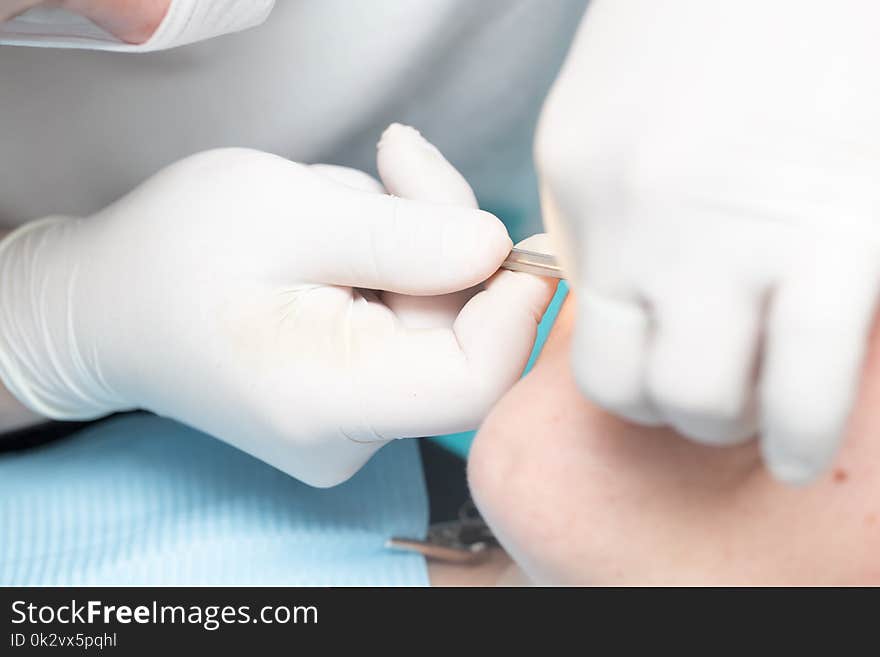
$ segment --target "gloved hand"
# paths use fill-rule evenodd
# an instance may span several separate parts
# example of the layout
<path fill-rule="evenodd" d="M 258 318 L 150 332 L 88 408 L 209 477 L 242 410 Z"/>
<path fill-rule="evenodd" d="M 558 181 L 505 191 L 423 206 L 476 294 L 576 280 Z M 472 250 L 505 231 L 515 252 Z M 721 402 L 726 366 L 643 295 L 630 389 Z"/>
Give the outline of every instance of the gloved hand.
<path fill-rule="evenodd" d="M 347 479 L 388 439 L 466 430 L 476 426 L 493 403 L 519 376 L 532 346 L 537 322 L 551 294 L 548 283 L 530 276 L 502 271 L 458 310 L 453 324 L 428 329 L 407 327 L 373 289 L 405 295 L 440 295 L 475 287 L 494 273 L 512 246 L 504 227 L 495 217 L 480 210 L 407 200 L 354 189 L 315 169 L 260 152 L 234 149 L 206 152 L 175 163 L 108 208 L 88 219 L 50 218 L 23 227 L 0 245 L 0 371 L 8 388 L 28 406 L 52 418 L 92 418 L 123 409 L 146 408 L 215 435 L 312 485 L 327 486 Z"/>
<path fill-rule="evenodd" d="M 546 223 L 577 293 L 578 315 L 573 351 L 575 374 L 583 391 L 602 406 L 641 424 L 667 424 L 703 443 L 732 444 L 760 432 L 764 459 L 777 478 L 790 482 L 808 482 L 832 461 L 856 393 L 880 278 L 880 82 L 873 64 L 880 59 L 880 41 L 876 37 L 880 5 L 852 0 L 832 4 L 790 0 L 708 3 L 697 0 L 594 0 L 543 111 L 535 144 Z"/>

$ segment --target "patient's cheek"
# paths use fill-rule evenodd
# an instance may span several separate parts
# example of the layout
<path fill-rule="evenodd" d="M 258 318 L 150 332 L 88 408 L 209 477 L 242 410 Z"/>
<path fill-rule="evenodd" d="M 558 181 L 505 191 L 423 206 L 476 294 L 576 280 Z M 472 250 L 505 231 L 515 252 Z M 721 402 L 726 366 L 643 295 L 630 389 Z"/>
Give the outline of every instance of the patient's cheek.
<path fill-rule="evenodd" d="M 534 577 L 542 562 L 539 545 L 548 540 L 543 535 L 546 526 L 543 509 L 545 490 L 540 472 L 536 471 L 536 460 L 530 457 L 536 446 L 529 444 L 529 436 L 541 443 L 545 438 L 544 431 L 535 431 L 533 409 L 540 408 L 538 400 L 528 398 L 532 387 L 521 381 L 496 406 L 484 423 L 473 444 L 468 463 L 468 477 L 472 495 L 479 509 L 505 548 L 519 565 L 530 575 Z"/>
<path fill-rule="evenodd" d="M 474 500 L 501 543 L 528 576 L 540 584 L 587 584 L 613 581 L 619 564 L 607 555 L 614 554 L 627 528 L 618 520 L 629 516 L 626 499 L 640 497 L 647 482 L 636 481 L 614 465 L 627 448 L 621 423 L 582 398 L 571 375 L 567 348 L 556 351 L 551 345 L 530 375 L 516 385 L 495 407 L 476 437 L 469 460 L 469 479 Z"/>
<path fill-rule="evenodd" d="M 775 483 L 764 470 L 756 444 L 723 449 L 697 445 L 667 430 L 638 427 L 621 421 L 593 406 L 579 394 L 569 367 L 570 326 L 562 315 L 535 369 L 495 406 L 475 439 L 469 462 L 469 479 L 475 502 L 507 551 L 528 575 L 540 583 L 833 584 L 880 583 L 880 366 L 868 367 L 862 391 L 862 398 L 836 469 L 812 486 L 795 489 Z M 872 356 L 880 361 L 880 347 Z"/>
<path fill-rule="evenodd" d="M 584 581 L 580 574 L 571 571 L 575 551 L 582 545 L 580 523 L 587 521 L 590 514 L 579 508 L 578 491 L 590 469 L 576 453 L 586 446 L 570 429 L 577 424 L 569 414 L 578 414 L 582 402 L 571 380 L 569 392 L 565 372 L 568 366 L 567 350 L 559 350 L 558 340 L 567 331 L 564 315 L 557 323 L 553 342 L 547 345 L 538 365 L 528 377 L 521 381 L 495 406 L 476 437 L 468 463 L 469 480 L 474 500 L 505 548 L 529 576 L 543 583 L 567 583 Z"/>

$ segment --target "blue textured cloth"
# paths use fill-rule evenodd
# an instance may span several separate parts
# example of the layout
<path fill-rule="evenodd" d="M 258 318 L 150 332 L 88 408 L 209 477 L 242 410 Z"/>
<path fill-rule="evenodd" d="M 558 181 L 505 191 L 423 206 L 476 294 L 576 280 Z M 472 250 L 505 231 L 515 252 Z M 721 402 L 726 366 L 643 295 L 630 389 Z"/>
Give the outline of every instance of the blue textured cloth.
<path fill-rule="evenodd" d="M 5 585 L 216 585 L 428 585 L 427 568 L 422 556 L 386 550 L 383 542 L 392 535 L 424 537 L 428 521 L 427 497 L 417 443 L 411 440 L 394 441 L 384 448 L 350 481 L 329 490 L 314 489 L 221 442 L 169 420 L 142 414 L 115 418 L 77 433 L 74 437 L 33 450 L 0 455 L 0 584 Z"/>
<path fill-rule="evenodd" d="M 312 488 L 223 443 L 172 421 L 144 414 L 115 418 L 80 432 L 69 439 L 33 450 L 0 455 L 0 585 L 125 585 L 428 585 L 426 562 L 418 555 L 387 550 L 383 545 L 390 536 L 424 537 L 428 522 L 428 504 L 418 447 L 414 440 L 394 441 L 382 449 L 357 475 L 343 485 L 325 490 Z M 543 346 L 566 295 L 568 286 L 562 282 L 540 325 L 537 340 L 525 371 L 529 371 Z M 474 432 L 438 438 L 448 448 L 465 457 Z"/>

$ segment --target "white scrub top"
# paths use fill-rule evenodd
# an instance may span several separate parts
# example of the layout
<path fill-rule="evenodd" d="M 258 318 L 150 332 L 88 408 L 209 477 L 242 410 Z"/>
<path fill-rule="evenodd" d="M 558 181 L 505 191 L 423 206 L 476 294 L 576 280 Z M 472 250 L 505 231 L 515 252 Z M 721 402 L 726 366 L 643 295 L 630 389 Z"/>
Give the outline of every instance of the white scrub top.
<path fill-rule="evenodd" d="M 47 214 L 87 215 L 101 209 L 165 165 L 193 153 L 214 147 L 241 146 L 265 150 L 302 162 L 325 162 L 356 167 L 375 174 L 375 143 L 386 125 L 394 120 L 417 126 L 462 172 L 474 188 L 482 206 L 506 220 L 515 240 L 540 229 L 536 184 L 531 159 L 532 136 L 542 101 L 560 66 L 587 0 L 279 0 L 266 21 L 258 27 L 167 51 L 137 54 L 0 46 L 0 225 L 13 226 Z"/>

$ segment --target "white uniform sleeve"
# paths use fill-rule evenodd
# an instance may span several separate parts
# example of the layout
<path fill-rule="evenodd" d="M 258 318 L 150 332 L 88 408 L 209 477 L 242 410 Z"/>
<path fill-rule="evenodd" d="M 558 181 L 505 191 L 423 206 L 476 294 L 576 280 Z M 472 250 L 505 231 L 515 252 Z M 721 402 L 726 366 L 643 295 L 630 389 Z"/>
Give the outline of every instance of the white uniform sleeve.
<path fill-rule="evenodd" d="M 136 45 L 123 42 L 85 18 L 60 9 L 36 8 L 0 25 L 0 44 L 45 47 L 85 49 L 130 52 L 147 52 L 167 49 L 254 27 L 264 22 L 274 5 L 274 0 L 172 0 L 166 15 L 154 34 L 146 43 Z"/>

